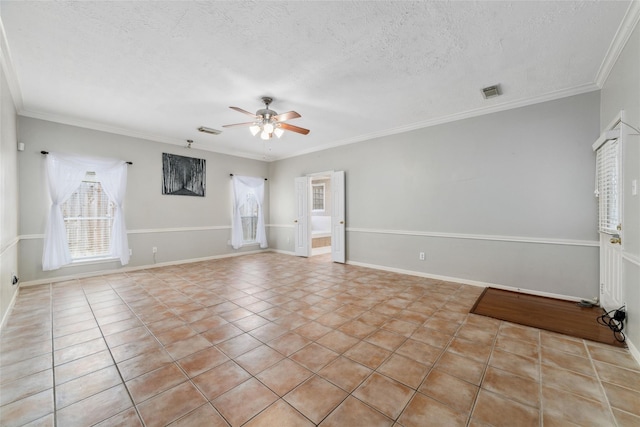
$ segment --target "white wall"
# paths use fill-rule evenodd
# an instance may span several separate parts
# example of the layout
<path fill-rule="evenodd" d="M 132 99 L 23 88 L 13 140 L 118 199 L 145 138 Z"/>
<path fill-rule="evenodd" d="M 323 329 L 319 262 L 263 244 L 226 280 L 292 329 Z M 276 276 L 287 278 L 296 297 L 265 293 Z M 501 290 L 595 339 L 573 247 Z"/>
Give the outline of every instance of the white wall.
<path fill-rule="evenodd" d="M 231 220 L 231 187 L 229 173 L 252 176 L 267 176 L 268 168 L 265 162 L 247 159 L 119 135 L 26 117 L 18 117 L 18 136 L 27 148 L 19 157 L 20 205 L 20 271 L 25 281 L 44 281 L 50 278 L 120 268 L 119 262 L 64 267 L 52 272 L 43 272 L 41 266 L 43 236 L 50 201 L 45 184 L 44 170 L 45 158 L 39 151 L 56 151 L 116 158 L 133 162 L 128 171 L 127 193 L 124 205 L 129 244 L 133 254 L 128 267 L 195 259 L 236 253 L 229 245 Z M 206 159 L 206 197 L 196 197 L 161 194 L 162 152 Z M 257 246 L 250 246 L 240 251 L 257 250 Z M 157 253 L 154 260 L 151 247 L 157 247 Z M 266 202 L 265 210 L 267 223 L 269 207 Z"/>
<path fill-rule="evenodd" d="M 17 249 L 18 235 L 18 197 L 16 117 L 16 110 L 4 72 L 4 68 L 0 66 L 0 207 L 0 267 L 0 326 L 8 311 L 18 288 L 11 283 L 12 273 L 18 273 Z"/>
<path fill-rule="evenodd" d="M 283 251 L 293 251 L 293 177 L 333 169 L 346 171 L 347 261 L 471 281 L 482 282 L 568 296 L 591 298 L 598 295 L 598 255 L 596 225 L 596 202 L 593 196 L 594 160 L 591 144 L 599 134 L 599 91 L 381 138 L 275 162 L 270 165 L 272 245 Z M 426 251 L 426 261 L 418 261 L 419 251 Z"/>
<path fill-rule="evenodd" d="M 631 195 L 631 180 L 637 180 L 640 186 L 640 138 L 635 131 L 627 129 L 629 133 L 624 137 L 623 152 L 624 159 L 623 170 L 623 273 L 623 283 L 627 306 L 628 319 L 625 331 L 628 337 L 637 348 L 640 344 L 640 195 Z M 625 110 L 626 122 L 640 130 L 640 27 L 637 23 L 635 29 L 602 88 L 601 95 L 601 129 L 605 129 L 607 125 L 621 110 Z"/>

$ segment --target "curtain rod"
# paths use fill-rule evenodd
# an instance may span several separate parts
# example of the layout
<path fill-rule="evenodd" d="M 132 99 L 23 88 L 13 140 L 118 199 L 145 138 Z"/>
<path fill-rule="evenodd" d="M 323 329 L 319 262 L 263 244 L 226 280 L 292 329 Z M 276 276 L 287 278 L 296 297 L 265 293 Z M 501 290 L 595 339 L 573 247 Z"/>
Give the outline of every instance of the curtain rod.
<path fill-rule="evenodd" d="M 41 154 L 46 155 L 50 153 L 47 151 L 43 151 L 45 150 L 41 151 Z M 134 164 L 133 163 L 129 161 L 125 162 L 130 165 Z"/>
<path fill-rule="evenodd" d="M 230 176 L 231 177 L 233 177 L 235 175 L 231 173 Z M 269 179 L 265 178 L 263 179 L 266 181 Z"/>

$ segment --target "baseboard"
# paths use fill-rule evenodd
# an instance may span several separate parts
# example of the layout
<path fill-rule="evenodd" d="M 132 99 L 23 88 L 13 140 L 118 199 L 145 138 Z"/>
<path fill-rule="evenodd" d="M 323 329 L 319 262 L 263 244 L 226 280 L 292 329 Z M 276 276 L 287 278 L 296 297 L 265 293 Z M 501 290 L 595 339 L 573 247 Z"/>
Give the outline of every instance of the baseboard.
<path fill-rule="evenodd" d="M 193 263 L 211 260 L 227 258 L 267 252 L 270 250 L 254 250 L 252 251 L 245 251 L 237 253 L 232 253 L 191 259 L 171 261 L 147 265 L 131 267 L 124 267 L 116 269 L 96 271 L 56 277 L 44 279 L 39 279 L 25 282 L 21 282 L 21 286 L 27 287 L 78 279 L 86 278 L 104 275 L 130 272 L 169 266 Z"/>
<path fill-rule="evenodd" d="M 271 249 L 268 251 L 272 252 L 286 255 L 295 256 L 296 256 L 295 252 L 288 251 L 276 249 Z"/>
<path fill-rule="evenodd" d="M 0 322 L 0 331 L 2 331 L 2 329 L 12 310 L 15 304 L 19 291 L 21 284 L 18 284 L 17 287 L 9 304 L 6 311 L 2 317 L 1 321 Z"/>
<path fill-rule="evenodd" d="M 327 247 L 312 248 L 311 251 L 311 256 L 320 255 L 325 254 L 332 253 L 332 249 L 331 246 L 325 246 Z"/>
<path fill-rule="evenodd" d="M 626 342 L 629 351 L 638 364 L 640 365 L 640 352 L 636 346 L 629 340 L 627 338 Z"/>
<path fill-rule="evenodd" d="M 454 277 L 437 275 L 421 272 L 371 264 L 354 261 L 347 261 L 348 264 L 369 268 L 421 277 L 432 279 L 481 287 L 490 287 L 533 295 L 578 302 L 583 298 L 579 297 L 557 294 L 546 292 L 520 288 L 492 283 Z"/>

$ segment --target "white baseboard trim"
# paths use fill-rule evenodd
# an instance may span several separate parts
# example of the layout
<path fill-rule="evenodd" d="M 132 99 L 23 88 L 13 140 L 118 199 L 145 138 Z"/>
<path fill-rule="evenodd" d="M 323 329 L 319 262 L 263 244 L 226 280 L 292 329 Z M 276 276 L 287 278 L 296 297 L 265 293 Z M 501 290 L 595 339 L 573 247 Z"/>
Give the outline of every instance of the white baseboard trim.
<path fill-rule="evenodd" d="M 296 256 L 295 252 L 282 250 L 276 249 L 270 249 L 270 253 L 271 252 L 288 255 L 292 256 Z"/>
<path fill-rule="evenodd" d="M 324 247 L 312 248 L 311 251 L 311 256 L 319 255 L 323 254 L 332 253 L 332 247 L 330 246 L 326 246 Z"/>
<path fill-rule="evenodd" d="M 520 288 L 492 283 L 454 277 L 437 275 L 421 272 L 371 264 L 354 261 L 347 261 L 348 264 L 369 268 L 421 277 L 444 281 L 464 284 L 481 287 L 489 287 L 528 294 L 570 301 L 579 301 L 583 298 L 578 297 L 533 290 Z"/>
<path fill-rule="evenodd" d="M 639 365 L 640 363 L 640 352 L 636 346 L 629 340 L 627 338 L 626 342 L 629 351 L 632 356 L 636 361 Z"/>
<path fill-rule="evenodd" d="M 0 322 L 0 332 L 4 326 L 6 321 L 11 313 L 16 301 L 19 292 L 20 286 L 23 284 L 19 283 L 17 287 L 9 304 L 6 311 L 2 317 L 1 321 Z"/>
<path fill-rule="evenodd" d="M 156 268 L 191 263 L 234 257 L 265 252 L 269 252 L 269 248 L 265 250 L 260 250 L 246 251 L 235 253 L 224 254 L 198 258 L 182 260 L 178 260 L 146 265 L 131 267 L 123 267 L 116 269 L 96 271 L 55 277 L 44 279 L 39 279 L 25 282 L 21 282 L 21 286 L 27 287 L 60 282 L 104 275 L 123 273 Z"/>

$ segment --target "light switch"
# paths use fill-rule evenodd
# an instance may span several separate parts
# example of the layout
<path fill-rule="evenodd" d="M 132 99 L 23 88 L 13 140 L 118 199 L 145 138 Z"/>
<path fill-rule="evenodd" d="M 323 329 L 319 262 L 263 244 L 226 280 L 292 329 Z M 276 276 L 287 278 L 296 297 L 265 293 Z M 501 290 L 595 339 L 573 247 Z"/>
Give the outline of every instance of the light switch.
<path fill-rule="evenodd" d="M 636 196 L 638 193 L 638 186 L 637 179 L 633 179 L 631 183 L 631 191 L 633 196 Z"/>

